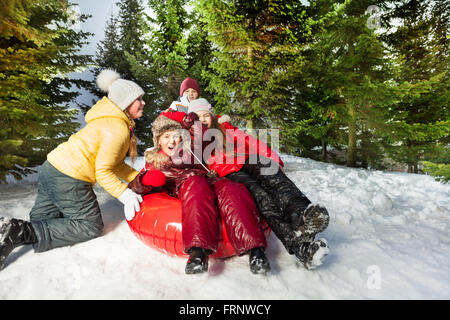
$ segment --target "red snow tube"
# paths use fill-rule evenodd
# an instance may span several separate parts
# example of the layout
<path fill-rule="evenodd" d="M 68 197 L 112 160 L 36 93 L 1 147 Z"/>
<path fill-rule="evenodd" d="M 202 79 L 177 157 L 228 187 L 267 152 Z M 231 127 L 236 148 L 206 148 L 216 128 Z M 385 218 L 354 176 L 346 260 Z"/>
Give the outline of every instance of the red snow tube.
<path fill-rule="evenodd" d="M 182 214 L 181 205 L 181 201 L 172 197 L 165 193 L 156 193 L 143 196 L 143 201 L 141 204 L 141 210 L 137 213 L 132 221 L 127 221 L 131 230 L 137 238 L 147 245 L 159 251 L 170 255 L 181 256 L 187 256 L 183 251 L 181 228 L 181 218 Z M 210 257 L 217 258 L 225 258 L 235 255 L 235 252 L 231 245 L 226 232 L 225 227 L 222 222 L 220 233 L 220 237 L 218 245 L 218 250 Z M 270 234 L 270 230 L 265 223 L 264 233 L 266 237 Z"/>

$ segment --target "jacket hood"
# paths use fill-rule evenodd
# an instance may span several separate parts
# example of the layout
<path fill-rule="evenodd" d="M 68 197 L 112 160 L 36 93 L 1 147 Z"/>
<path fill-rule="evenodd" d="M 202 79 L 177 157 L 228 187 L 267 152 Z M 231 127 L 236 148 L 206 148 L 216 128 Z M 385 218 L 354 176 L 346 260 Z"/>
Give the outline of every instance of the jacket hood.
<path fill-rule="evenodd" d="M 115 104 L 109 99 L 106 97 L 104 97 L 96 103 L 86 114 L 85 118 L 86 124 L 94 120 L 104 118 L 118 118 L 124 120 L 129 127 L 130 121 L 124 112 Z"/>

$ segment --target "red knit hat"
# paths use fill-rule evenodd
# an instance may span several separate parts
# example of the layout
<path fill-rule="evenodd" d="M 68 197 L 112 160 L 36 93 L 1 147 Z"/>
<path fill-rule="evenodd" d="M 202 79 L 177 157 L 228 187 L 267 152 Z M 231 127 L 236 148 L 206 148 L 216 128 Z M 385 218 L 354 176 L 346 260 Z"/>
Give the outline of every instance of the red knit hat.
<path fill-rule="evenodd" d="M 197 91 L 197 92 L 200 96 L 200 91 L 199 86 L 196 80 L 188 77 L 181 83 L 180 88 L 180 96 L 183 96 L 184 91 L 185 91 L 190 88 L 191 88 Z"/>

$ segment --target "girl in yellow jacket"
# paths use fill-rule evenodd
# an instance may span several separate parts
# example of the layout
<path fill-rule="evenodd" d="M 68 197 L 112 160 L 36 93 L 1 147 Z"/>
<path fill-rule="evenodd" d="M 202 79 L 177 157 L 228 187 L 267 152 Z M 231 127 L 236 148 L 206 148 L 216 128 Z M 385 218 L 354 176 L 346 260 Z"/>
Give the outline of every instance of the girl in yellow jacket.
<path fill-rule="evenodd" d="M 110 194 L 123 203 L 126 219 L 131 220 L 139 209 L 142 197 L 130 189 L 121 179 L 132 185 L 139 183 L 138 172 L 124 162 L 127 152 L 133 161 L 137 156 L 137 140 L 133 133 L 134 120 L 142 116 L 145 103 L 142 99 L 144 92 L 140 86 L 131 81 L 121 79 L 119 74 L 111 70 L 104 70 L 98 75 L 97 86 L 109 94 L 96 103 L 87 113 L 85 118 L 87 125 L 70 137 L 68 141 L 61 144 L 47 155 L 47 159 L 39 170 L 38 193 L 35 204 L 30 213 L 30 222 L 16 219 L 0 218 L 0 269 L 10 252 L 19 245 L 32 244 L 37 253 L 54 248 L 73 244 L 97 237 L 102 233 L 103 224 L 98 203 L 92 186 L 97 182 Z"/>

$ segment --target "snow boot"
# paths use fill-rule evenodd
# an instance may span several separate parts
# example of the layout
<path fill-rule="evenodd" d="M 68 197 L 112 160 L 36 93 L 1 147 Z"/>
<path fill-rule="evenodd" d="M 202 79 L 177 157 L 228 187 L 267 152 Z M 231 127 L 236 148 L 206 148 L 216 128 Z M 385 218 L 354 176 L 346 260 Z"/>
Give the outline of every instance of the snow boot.
<path fill-rule="evenodd" d="M 271 270 L 270 264 L 268 259 L 267 258 L 263 247 L 257 247 L 259 248 L 254 248 L 249 251 L 249 261 L 250 271 L 254 274 L 265 274 Z"/>
<path fill-rule="evenodd" d="M 17 247 L 21 245 L 30 244 L 37 242 L 38 240 L 33 228 L 30 222 L 25 221 L 17 219 L 11 219 L 3 217 L 0 217 L 0 271 L 3 267 L 3 263 L 11 252 Z"/>
<path fill-rule="evenodd" d="M 293 230 L 296 230 L 296 234 L 301 242 L 305 241 L 305 243 L 309 239 L 314 239 L 315 235 L 321 232 L 326 229 L 329 223 L 329 215 L 327 209 L 319 205 L 309 205 L 304 211 L 301 215 L 295 214 L 292 217 L 292 222 Z M 304 240 L 301 239 L 304 238 Z"/>
<path fill-rule="evenodd" d="M 194 247 L 189 250 L 189 256 L 185 269 L 185 273 L 188 274 L 195 274 L 207 272 L 208 268 L 208 255 L 205 249 L 197 247 Z"/>
<path fill-rule="evenodd" d="M 307 269 L 312 270 L 316 268 L 322 264 L 325 257 L 328 255 L 329 251 L 327 240 L 323 238 L 310 242 L 302 242 L 299 246 L 299 250 L 295 253 L 296 259 L 297 257 L 299 263 Z"/>

